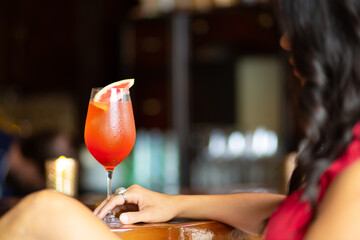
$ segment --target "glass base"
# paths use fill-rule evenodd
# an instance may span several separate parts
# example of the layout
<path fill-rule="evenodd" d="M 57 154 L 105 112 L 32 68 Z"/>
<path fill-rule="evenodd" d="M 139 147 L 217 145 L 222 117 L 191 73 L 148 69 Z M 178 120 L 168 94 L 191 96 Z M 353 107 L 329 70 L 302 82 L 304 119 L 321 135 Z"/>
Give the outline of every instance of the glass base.
<path fill-rule="evenodd" d="M 103 219 L 103 221 L 108 227 L 113 228 L 119 227 L 123 225 L 118 218 L 114 216 L 112 212 L 109 212 Z"/>

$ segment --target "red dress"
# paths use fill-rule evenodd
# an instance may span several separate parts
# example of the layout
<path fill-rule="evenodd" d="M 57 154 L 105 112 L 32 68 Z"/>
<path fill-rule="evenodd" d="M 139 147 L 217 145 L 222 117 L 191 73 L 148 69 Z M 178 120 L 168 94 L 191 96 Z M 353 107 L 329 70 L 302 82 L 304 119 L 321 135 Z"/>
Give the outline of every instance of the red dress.
<path fill-rule="evenodd" d="M 313 213 L 310 203 L 301 199 L 303 191 L 303 187 L 288 196 L 275 211 L 270 218 L 267 227 L 265 240 L 299 240 L 303 238 L 306 232 Z M 360 124 L 357 124 L 353 129 L 353 139 L 342 156 L 332 163 L 320 178 L 319 185 L 320 189 L 317 202 L 319 205 L 327 189 L 331 183 L 336 177 L 339 174 L 353 163 L 360 159 Z"/>

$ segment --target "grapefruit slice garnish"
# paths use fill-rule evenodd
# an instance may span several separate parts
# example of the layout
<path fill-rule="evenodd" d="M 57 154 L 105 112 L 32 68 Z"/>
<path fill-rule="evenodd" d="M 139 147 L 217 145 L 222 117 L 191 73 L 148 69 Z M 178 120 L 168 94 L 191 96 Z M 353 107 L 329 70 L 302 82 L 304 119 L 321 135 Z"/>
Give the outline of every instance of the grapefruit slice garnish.
<path fill-rule="evenodd" d="M 95 104 L 97 102 L 105 102 L 105 100 L 110 98 L 112 89 L 113 88 L 130 89 L 130 88 L 134 83 L 134 79 L 124 79 L 110 84 L 105 87 L 102 89 L 95 95 L 94 100 Z"/>

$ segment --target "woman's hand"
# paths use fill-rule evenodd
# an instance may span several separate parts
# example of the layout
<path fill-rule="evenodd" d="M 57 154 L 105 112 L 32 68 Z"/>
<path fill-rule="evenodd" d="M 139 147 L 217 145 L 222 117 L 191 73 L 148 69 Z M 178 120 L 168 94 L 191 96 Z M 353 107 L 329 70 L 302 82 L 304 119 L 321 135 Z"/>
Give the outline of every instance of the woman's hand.
<path fill-rule="evenodd" d="M 134 204 L 138 206 L 139 211 L 122 213 L 120 216 L 120 221 L 124 224 L 131 224 L 139 222 L 164 222 L 170 220 L 176 216 L 178 211 L 176 202 L 176 198 L 173 196 L 159 193 L 148 190 L 137 185 L 131 185 L 127 190 L 125 194 L 126 196 L 126 203 Z M 107 213 L 111 210 L 113 210 L 117 207 L 125 204 L 124 198 L 121 194 L 119 195 L 112 195 L 109 199 L 105 199 L 94 211 L 94 214 L 98 216 L 100 219 L 104 218 Z"/>

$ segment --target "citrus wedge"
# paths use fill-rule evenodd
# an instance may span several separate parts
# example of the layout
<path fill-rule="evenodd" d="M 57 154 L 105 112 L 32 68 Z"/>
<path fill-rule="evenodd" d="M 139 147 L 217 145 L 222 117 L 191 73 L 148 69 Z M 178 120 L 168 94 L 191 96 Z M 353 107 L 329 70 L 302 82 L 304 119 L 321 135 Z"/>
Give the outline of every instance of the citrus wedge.
<path fill-rule="evenodd" d="M 109 107 L 109 103 L 103 102 L 94 102 L 94 106 L 106 112 L 107 111 Z"/>
<path fill-rule="evenodd" d="M 96 94 L 94 98 L 94 102 L 102 102 L 106 99 L 110 99 L 109 98 L 111 94 L 111 89 L 113 88 L 117 88 L 130 89 L 130 88 L 134 83 L 134 79 L 124 79 L 110 84 L 108 85 L 102 89 Z"/>

